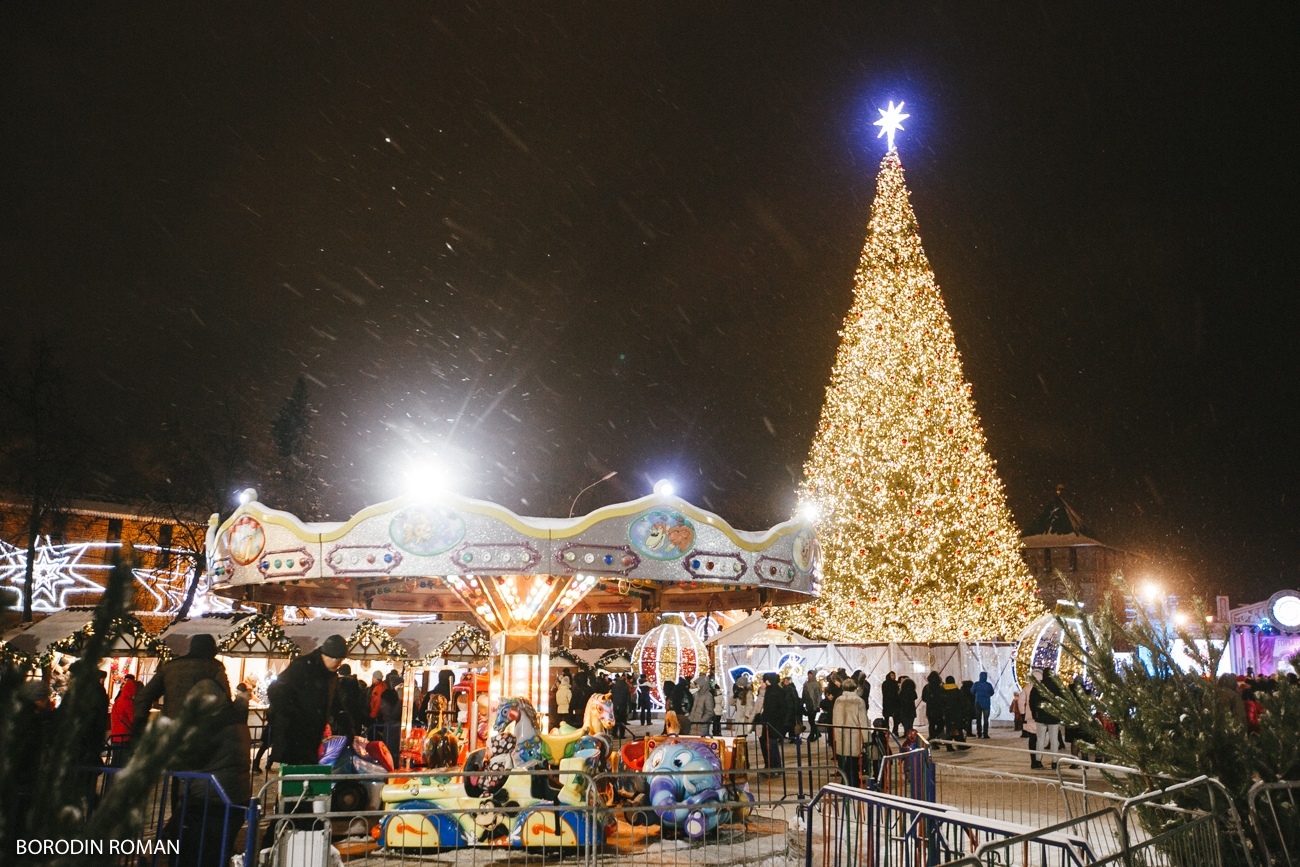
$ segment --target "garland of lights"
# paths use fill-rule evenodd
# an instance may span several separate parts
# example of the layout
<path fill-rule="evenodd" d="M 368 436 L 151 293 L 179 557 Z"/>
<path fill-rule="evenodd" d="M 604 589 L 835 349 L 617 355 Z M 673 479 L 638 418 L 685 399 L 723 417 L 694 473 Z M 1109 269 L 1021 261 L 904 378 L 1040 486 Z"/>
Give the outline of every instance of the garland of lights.
<path fill-rule="evenodd" d="M 491 654 L 491 647 L 489 638 L 480 628 L 464 623 L 441 644 L 424 658 L 429 663 L 438 659 L 448 659 L 456 657 L 467 657 L 474 661 L 489 658 Z"/>
<path fill-rule="evenodd" d="M 359 654 L 355 654 L 355 658 L 370 656 L 382 656 L 394 659 L 407 659 L 409 655 L 406 649 L 385 630 L 369 619 L 361 619 L 348 642 L 349 656 L 354 656 L 352 651 L 359 646 L 363 651 Z"/>
<path fill-rule="evenodd" d="M 593 671 L 593 667 L 573 653 L 567 648 L 558 648 L 552 651 L 550 655 L 551 659 L 564 659 L 574 664 L 581 671 L 588 674 Z"/>
<path fill-rule="evenodd" d="M 219 642 L 218 647 L 220 652 L 228 655 L 281 657 L 294 658 L 300 653 L 298 646 L 287 637 L 282 627 L 272 621 L 269 616 L 260 613 L 240 621 L 236 627 Z"/>
<path fill-rule="evenodd" d="M 14 667 L 23 672 L 33 666 L 36 660 L 31 656 L 13 648 L 6 642 L 0 641 L 0 668 Z"/>
<path fill-rule="evenodd" d="M 616 648 L 607 651 L 598 658 L 595 667 L 600 668 L 609 669 L 612 664 L 619 660 L 626 661 L 630 666 L 631 660 L 631 652 L 624 648 Z"/>
<path fill-rule="evenodd" d="M 846 318 L 822 414 L 805 469 L 801 500 L 817 506 L 823 561 L 821 593 L 818 601 L 775 612 L 774 619 L 804 634 L 837 641 L 936 641 L 1014 639 L 1043 610 L 1033 581 L 1019 555 L 1019 540 L 993 460 L 989 456 L 946 309 L 921 243 L 897 151 L 891 148 L 881 162 L 866 240 L 856 275 L 853 305 Z"/>
<path fill-rule="evenodd" d="M 171 657 L 171 650 L 165 643 L 148 631 L 136 616 L 128 614 L 111 620 L 109 626 L 106 656 L 146 656 L 155 657 L 166 663 Z M 86 641 L 93 635 L 93 622 L 88 622 L 85 626 L 66 637 L 51 643 L 37 659 L 37 663 L 41 668 L 51 665 L 56 655 L 80 656 Z M 113 647 L 119 642 L 124 642 L 126 647 Z M 124 654 L 120 650 L 129 651 Z"/>

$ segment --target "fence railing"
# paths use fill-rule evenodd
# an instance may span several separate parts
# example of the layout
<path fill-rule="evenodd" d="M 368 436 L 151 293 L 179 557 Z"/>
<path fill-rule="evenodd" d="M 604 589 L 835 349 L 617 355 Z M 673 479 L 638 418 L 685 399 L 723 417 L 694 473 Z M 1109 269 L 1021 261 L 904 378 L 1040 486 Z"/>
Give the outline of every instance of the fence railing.
<path fill-rule="evenodd" d="M 1248 793 L 1249 814 L 1256 838 L 1259 842 L 1261 859 L 1265 867 L 1300 867 L 1300 781 L 1283 781 L 1270 783 L 1261 782 L 1254 785 Z"/>
<path fill-rule="evenodd" d="M 806 833 L 805 867 L 887 867 L 891 865 L 936 865 L 974 854 L 981 845 L 1038 833 L 1034 846 L 1039 861 L 1045 865 L 1087 864 L 1091 853 L 1085 840 L 1060 832 L 1037 832 L 1024 826 L 964 813 L 952 807 L 844 786 L 833 785 L 825 787 L 809 805 L 813 816 Z M 819 829 L 822 846 L 816 846 Z"/>
<path fill-rule="evenodd" d="M 721 772 L 687 764 L 683 770 L 591 774 L 581 771 L 409 771 L 380 775 L 344 774 L 289 774 L 263 784 L 253 801 L 250 839 L 258 842 L 243 855 L 247 867 L 289 863 L 324 864 L 336 848 L 344 858 L 365 857 L 367 865 L 426 864 L 429 857 L 453 855 L 459 867 L 561 858 L 586 865 L 599 861 L 653 865 L 700 863 L 779 867 L 800 857 L 797 849 L 814 789 L 806 789 L 802 798 L 788 796 L 800 777 L 815 774 L 824 782 L 840 779 L 838 768 L 735 769 Z M 340 795 L 360 786 L 364 796 Z"/>
<path fill-rule="evenodd" d="M 249 819 L 255 809 L 251 805 L 233 803 L 216 778 L 207 773 L 174 772 L 165 775 L 150 790 L 144 808 L 140 836 L 133 840 L 112 840 L 106 853 L 112 862 L 137 867 L 179 864 L 206 867 L 225 867 L 232 855 L 245 849 L 247 838 L 241 838 L 241 831 L 252 826 Z M 122 806 L 115 802 L 113 788 L 122 769 L 113 767 L 84 769 L 91 779 L 86 822 L 93 822 L 99 809 L 122 810 Z"/>
<path fill-rule="evenodd" d="M 1228 806 L 1217 782 L 1204 776 L 1177 783 L 1067 821 L 1003 840 L 985 842 L 967 857 L 951 861 L 942 867 L 1022 864 L 1145 867 L 1218 867 L 1223 864 L 1224 826 L 1221 816 Z M 1088 847 L 1070 854 L 1074 860 L 1058 860 L 1055 845 L 1061 834 L 1088 842 Z M 1211 810 L 1187 809 L 1177 803 L 1192 792 L 1213 805 Z M 1096 845 L 1097 841 L 1111 843 L 1105 846 Z M 1108 839 L 1102 829 L 1114 835 Z"/>

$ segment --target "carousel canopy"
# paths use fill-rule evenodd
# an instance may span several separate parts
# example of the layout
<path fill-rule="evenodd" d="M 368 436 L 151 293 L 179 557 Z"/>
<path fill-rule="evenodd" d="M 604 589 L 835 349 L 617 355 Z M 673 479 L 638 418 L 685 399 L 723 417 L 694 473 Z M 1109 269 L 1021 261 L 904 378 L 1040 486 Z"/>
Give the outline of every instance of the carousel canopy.
<path fill-rule="evenodd" d="M 737 531 L 718 516 L 671 495 L 657 494 L 569 519 L 521 517 L 498 504 L 454 496 L 437 499 L 405 498 L 372 506 L 343 523 L 303 523 L 293 515 L 267 508 L 250 491 L 248 500 L 210 536 L 212 590 L 223 596 L 272 604 L 470 615 L 491 632 L 544 634 L 571 613 L 726 610 L 805 601 L 819 591 L 819 548 L 811 525 L 791 520 L 763 532 Z"/>
<path fill-rule="evenodd" d="M 189 651 L 191 639 L 200 634 L 210 635 L 219 643 L 235 627 L 238 622 L 253 615 L 245 613 L 215 613 L 188 619 L 172 624 L 161 633 L 160 638 L 169 648 L 174 656 L 185 656 Z"/>

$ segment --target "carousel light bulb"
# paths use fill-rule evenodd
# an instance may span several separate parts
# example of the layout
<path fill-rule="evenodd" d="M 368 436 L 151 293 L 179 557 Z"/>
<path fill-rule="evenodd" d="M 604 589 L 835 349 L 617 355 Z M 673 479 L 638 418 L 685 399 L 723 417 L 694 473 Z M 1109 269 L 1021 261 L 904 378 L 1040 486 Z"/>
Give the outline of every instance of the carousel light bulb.
<path fill-rule="evenodd" d="M 665 497 L 670 496 L 674 493 L 674 487 L 672 481 L 665 479 L 661 479 L 654 484 L 654 494 Z"/>
<path fill-rule="evenodd" d="M 252 487 L 242 490 L 238 496 L 238 500 L 241 505 L 246 505 L 251 502 L 256 501 L 258 495 L 256 490 Z"/>
<path fill-rule="evenodd" d="M 815 523 L 820 516 L 820 509 L 817 503 L 812 500 L 806 500 L 800 504 L 796 512 L 796 517 L 801 521 L 808 523 Z"/>

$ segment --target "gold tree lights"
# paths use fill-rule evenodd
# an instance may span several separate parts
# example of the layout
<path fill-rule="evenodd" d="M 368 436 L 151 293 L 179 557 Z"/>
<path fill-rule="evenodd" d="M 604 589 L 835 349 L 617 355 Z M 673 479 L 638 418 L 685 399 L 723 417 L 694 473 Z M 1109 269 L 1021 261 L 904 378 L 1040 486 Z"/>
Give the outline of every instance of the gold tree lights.
<path fill-rule="evenodd" d="M 891 147 L 882 161 L 864 249 L 855 278 L 854 303 L 845 321 L 822 415 L 806 466 L 801 499 L 817 503 L 824 558 L 821 596 L 816 602 L 773 612 L 789 628 L 835 641 L 937 641 L 1015 639 L 1042 610 L 1033 582 L 1019 556 L 1019 540 L 993 460 L 989 457 L 943 301 L 922 247 L 897 151 Z"/>

